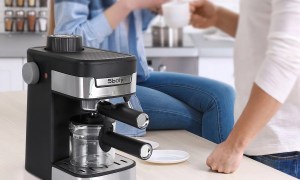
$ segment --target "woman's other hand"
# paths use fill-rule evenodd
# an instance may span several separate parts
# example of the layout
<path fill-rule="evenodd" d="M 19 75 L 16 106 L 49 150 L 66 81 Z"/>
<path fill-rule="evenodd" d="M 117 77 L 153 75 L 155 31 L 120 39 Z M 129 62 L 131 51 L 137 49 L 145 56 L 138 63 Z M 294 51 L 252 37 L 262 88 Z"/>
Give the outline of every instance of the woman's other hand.
<path fill-rule="evenodd" d="M 226 173 L 224 174 L 233 173 L 238 168 L 242 159 L 244 151 L 243 148 L 235 147 L 236 145 L 225 141 L 217 146 L 207 159 L 206 163 L 211 169 L 212 170 L 221 173 Z"/>
<path fill-rule="evenodd" d="M 214 4 L 207 0 L 198 0 L 190 3 L 190 7 L 192 14 L 191 21 L 191 25 L 192 25 L 197 28 L 207 28 L 212 26 L 216 26 L 217 21 L 218 17 L 218 6 L 214 5 Z"/>

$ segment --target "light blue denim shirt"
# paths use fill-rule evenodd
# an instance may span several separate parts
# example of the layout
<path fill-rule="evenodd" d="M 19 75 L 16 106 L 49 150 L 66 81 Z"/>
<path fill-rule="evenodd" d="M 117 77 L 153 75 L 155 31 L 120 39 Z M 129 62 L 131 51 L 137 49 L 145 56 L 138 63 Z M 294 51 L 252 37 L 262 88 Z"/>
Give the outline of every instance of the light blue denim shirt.
<path fill-rule="evenodd" d="M 82 35 L 84 46 L 108 50 L 135 55 L 137 62 L 137 81 L 140 82 L 145 81 L 149 76 L 149 72 L 144 47 L 143 32 L 147 27 L 149 23 L 155 15 L 148 10 L 137 10 L 130 14 L 128 18 L 128 28 L 122 23 L 114 29 L 112 29 L 107 20 L 104 11 L 116 1 L 114 0 L 55 0 L 55 34 L 71 34 Z M 122 134 L 133 136 L 140 136 L 145 134 L 145 130 L 139 130 L 120 122 L 117 122 L 116 131 Z M 138 110 L 142 110 L 139 102 L 135 94 L 130 100 L 134 108 Z M 113 103 L 122 102 L 122 98 L 116 98 L 111 100 Z"/>

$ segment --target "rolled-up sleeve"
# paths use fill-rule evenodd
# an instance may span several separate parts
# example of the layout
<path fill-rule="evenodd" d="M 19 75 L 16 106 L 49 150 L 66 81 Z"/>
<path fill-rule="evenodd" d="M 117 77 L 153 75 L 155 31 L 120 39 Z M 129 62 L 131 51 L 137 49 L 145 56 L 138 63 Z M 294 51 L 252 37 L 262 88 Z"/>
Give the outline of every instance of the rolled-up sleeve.
<path fill-rule="evenodd" d="M 295 83 L 299 77 L 300 73 L 300 0 L 272 0 L 272 12 L 271 21 L 268 39 L 268 48 L 266 54 L 265 59 L 260 68 L 256 77 L 255 81 L 257 85 L 274 98 L 280 102 L 284 103 L 293 88 Z"/>
<path fill-rule="evenodd" d="M 142 17 L 142 24 L 143 22 L 142 27 L 143 31 L 147 30 L 148 27 L 151 21 L 157 14 L 153 12 L 148 9 L 144 9 L 141 11 Z"/>
<path fill-rule="evenodd" d="M 83 38 L 84 44 L 88 46 L 93 46 L 101 44 L 107 36 L 111 34 L 113 30 L 109 24 L 101 6 L 100 8 L 94 11 L 97 11 L 97 15 L 91 18 L 90 17 L 90 13 L 89 5 L 91 0 L 69 1 L 71 0 L 56 0 L 55 7 L 55 33 L 64 34 L 74 34 L 81 35 Z"/>

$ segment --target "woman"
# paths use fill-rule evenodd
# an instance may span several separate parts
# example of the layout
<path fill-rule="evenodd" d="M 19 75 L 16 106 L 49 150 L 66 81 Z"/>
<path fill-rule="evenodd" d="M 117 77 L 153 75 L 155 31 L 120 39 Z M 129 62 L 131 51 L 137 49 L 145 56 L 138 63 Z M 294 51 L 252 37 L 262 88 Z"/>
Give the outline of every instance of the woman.
<path fill-rule="evenodd" d="M 240 16 L 228 10 L 217 6 L 206 0 L 199 0 L 192 5 L 193 12 L 192 23 L 195 27 L 202 28 L 213 26 L 217 27 L 231 35 L 236 37 L 235 54 L 235 74 L 237 94 L 235 113 L 237 120 L 236 124 L 226 141 L 218 146 L 207 159 L 207 165 L 213 170 L 225 173 L 231 173 L 237 169 L 244 153 L 254 159 L 300 179 L 300 83 L 299 79 L 300 73 L 300 0 L 241 0 Z"/>
<path fill-rule="evenodd" d="M 147 128 L 151 130 L 164 129 L 184 129 L 210 140 L 219 143 L 226 139 L 232 127 L 233 121 L 233 108 L 234 94 L 232 88 L 224 84 L 214 81 L 189 75 L 170 73 L 149 73 L 145 54 L 143 38 L 143 30 L 145 30 L 151 20 L 156 14 L 149 9 L 158 9 L 166 0 L 102 0 L 95 1 L 91 0 L 56 0 L 55 7 L 55 33 L 72 34 L 82 35 L 85 46 L 132 54 L 137 57 L 137 74 L 138 78 L 137 91 L 137 95 L 143 109 L 150 117 L 150 124 Z M 118 122 L 117 127 L 117 131 L 130 136 L 138 136 L 142 135 L 146 132 L 135 129 Z M 136 109 L 141 105 L 135 96 L 131 100 Z"/>

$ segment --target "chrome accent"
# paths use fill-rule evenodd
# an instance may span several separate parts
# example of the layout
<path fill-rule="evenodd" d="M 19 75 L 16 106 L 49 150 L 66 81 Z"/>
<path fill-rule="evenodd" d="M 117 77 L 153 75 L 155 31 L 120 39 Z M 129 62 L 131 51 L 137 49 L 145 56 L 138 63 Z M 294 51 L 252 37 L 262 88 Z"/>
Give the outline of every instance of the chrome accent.
<path fill-rule="evenodd" d="M 96 87 L 96 82 L 94 78 L 92 77 L 78 77 L 66 74 L 52 70 L 51 73 L 52 78 L 51 87 L 52 90 L 63 94 L 82 99 L 100 99 L 104 98 L 121 96 L 131 94 L 136 92 L 136 73 L 131 74 L 131 83 L 112 86 L 106 87 Z"/>
<path fill-rule="evenodd" d="M 132 76 L 130 74 L 129 76 L 113 77 L 110 78 L 96 79 L 96 86 L 100 87 L 103 86 L 111 86 L 125 84 L 131 83 Z"/>
<path fill-rule="evenodd" d="M 82 100 L 81 103 L 81 109 L 87 111 L 96 111 L 97 109 L 97 105 L 100 100 L 96 99 L 91 99 L 93 100 Z"/>
<path fill-rule="evenodd" d="M 59 162 L 55 163 L 55 166 L 58 166 L 60 169 L 56 168 L 57 167 L 52 167 L 52 180 L 136 180 L 136 170 L 134 164 L 134 161 L 124 157 L 118 155 L 114 164 L 113 165 L 101 168 L 91 168 L 89 167 L 85 168 L 73 166 L 72 165 L 68 163 L 70 159 L 66 159 Z M 126 170 L 120 170 L 130 166 L 134 166 L 134 167 L 130 168 Z M 87 177 L 76 177 L 76 174 L 77 174 L 78 176 L 83 175 Z M 107 174 L 106 173 L 118 171 L 119 170 L 120 171 L 119 172 Z M 101 173 L 106 175 L 101 176 Z M 75 174 L 75 176 L 71 175 L 72 174 L 70 173 Z M 60 170 L 62 168 L 64 171 Z M 99 174 L 99 176 L 96 175 Z"/>
<path fill-rule="evenodd" d="M 150 144 L 146 144 L 142 146 L 140 153 L 140 157 L 144 160 L 146 160 L 150 158 L 152 154 L 153 150 L 152 146 Z"/>
<path fill-rule="evenodd" d="M 134 109 L 132 104 L 129 100 L 128 102 L 126 102 L 128 107 L 132 109 Z"/>
<path fill-rule="evenodd" d="M 140 129 L 144 129 L 148 126 L 149 122 L 149 116 L 145 113 L 141 113 L 137 118 L 137 124 Z"/>

